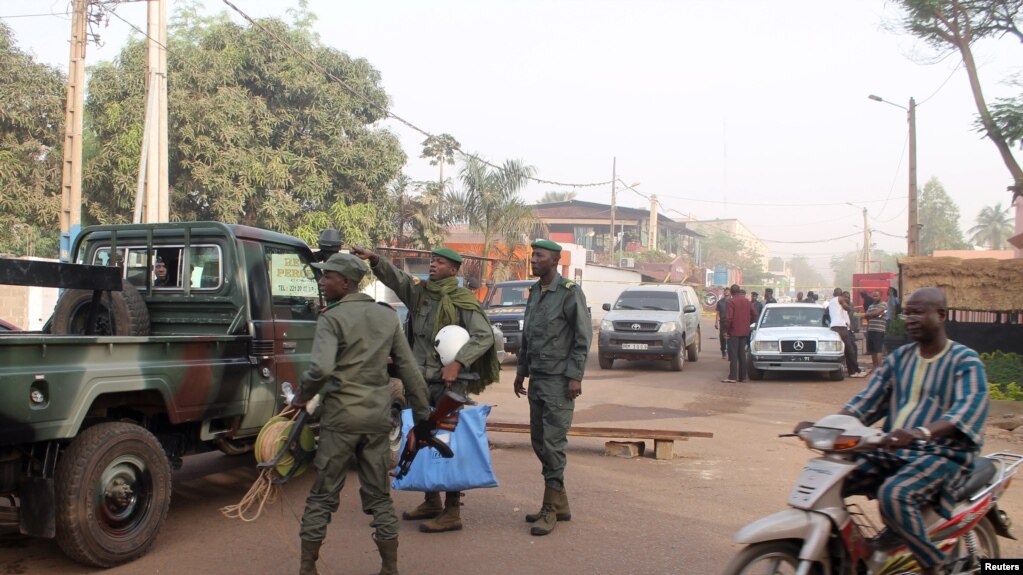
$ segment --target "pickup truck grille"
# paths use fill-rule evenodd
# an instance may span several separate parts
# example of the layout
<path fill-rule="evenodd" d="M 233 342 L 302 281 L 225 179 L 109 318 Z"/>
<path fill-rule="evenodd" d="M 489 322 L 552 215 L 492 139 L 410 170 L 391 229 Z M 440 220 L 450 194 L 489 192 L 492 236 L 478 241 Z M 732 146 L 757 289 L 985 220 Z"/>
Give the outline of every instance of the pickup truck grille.
<path fill-rule="evenodd" d="M 660 326 L 660 322 L 642 321 L 615 321 L 613 323 L 615 331 L 622 332 L 656 332 Z"/>
<path fill-rule="evenodd" d="M 816 340 L 782 340 L 780 343 L 782 353 L 816 353 L 817 348 L 817 344 Z"/>
<path fill-rule="evenodd" d="M 502 332 L 507 333 L 512 332 L 516 332 L 520 331 L 519 326 L 518 320 L 506 320 L 502 321 L 497 321 L 491 322 L 500 328 Z"/>

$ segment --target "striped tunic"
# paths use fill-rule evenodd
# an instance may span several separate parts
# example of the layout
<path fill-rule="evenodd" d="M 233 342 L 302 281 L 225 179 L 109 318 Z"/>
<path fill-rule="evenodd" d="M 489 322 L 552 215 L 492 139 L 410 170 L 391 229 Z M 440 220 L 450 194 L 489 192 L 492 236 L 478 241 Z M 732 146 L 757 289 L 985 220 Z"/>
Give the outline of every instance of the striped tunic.
<path fill-rule="evenodd" d="M 983 444 L 983 426 L 988 412 L 988 387 L 982 362 L 974 350 L 950 340 L 942 352 L 930 359 L 920 356 L 918 343 L 902 346 L 886 357 L 866 388 L 850 400 L 844 408 L 870 426 L 884 418 L 883 430 L 888 433 L 901 428 L 912 428 L 938 421 L 949 421 L 958 430 L 947 436 L 937 438 L 923 446 L 860 454 L 858 467 L 845 483 L 846 494 L 876 494 L 885 523 L 903 536 L 911 550 L 923 566 L 936 565 L 944 559 L 942 553 L 928 538 L 920 507 L 937 501 L 939 514 L 949 519 L 955 503 L 951 493 L 961 482 Z"/>

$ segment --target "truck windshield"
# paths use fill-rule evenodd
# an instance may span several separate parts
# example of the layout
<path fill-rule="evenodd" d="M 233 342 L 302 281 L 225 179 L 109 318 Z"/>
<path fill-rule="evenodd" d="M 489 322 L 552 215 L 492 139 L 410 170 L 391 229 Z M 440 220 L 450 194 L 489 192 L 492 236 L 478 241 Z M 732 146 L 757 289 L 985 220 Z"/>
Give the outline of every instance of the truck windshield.
<path fill-rule="evenodd" d="M 671 292 L 643 291 L 629 291 L 621 294 L 614 307 L 615 310 L 649 310 L 672 311 L 680 311 L 678 294 Z"/>
<path fill-rule="evenodd" d="M 505 286 L 496 286 L 490 298 L 488 307 L 506 307 L 525 306 L 528 296 L 528 286 L 519 286 L 515 287 Z"/>

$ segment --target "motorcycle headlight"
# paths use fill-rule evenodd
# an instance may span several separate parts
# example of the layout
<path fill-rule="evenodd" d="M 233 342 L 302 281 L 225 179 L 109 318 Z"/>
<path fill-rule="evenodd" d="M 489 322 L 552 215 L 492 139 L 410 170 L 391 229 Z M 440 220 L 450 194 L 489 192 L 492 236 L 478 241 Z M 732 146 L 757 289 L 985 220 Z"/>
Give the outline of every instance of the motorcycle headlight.
<path fill-rule="evenodd" d="M 774 341 L 759 340 L 753 343 L 753 347 L 754 351 L 759 352 L 779 352 L 780 350 L 779 341 Z"/>
<path fill-rule="evenodd" d="M 600 328 L 601 331 L 614 331 L 613 322 L 605 319 L 601 321 Z"/>
<path fill-rule="evenodd" d="M 658 332 L 665 333 L 675 332 L 680 330 L 679 326 L 677 322 L 664 322 L 659 326 Z"/>
<path fill-rule="evenodd" d="M 843 351 L 842 342 L 840 341 L 819 341 L 818 344 L 818 351 L 823 352 L 839 352 Z"/>

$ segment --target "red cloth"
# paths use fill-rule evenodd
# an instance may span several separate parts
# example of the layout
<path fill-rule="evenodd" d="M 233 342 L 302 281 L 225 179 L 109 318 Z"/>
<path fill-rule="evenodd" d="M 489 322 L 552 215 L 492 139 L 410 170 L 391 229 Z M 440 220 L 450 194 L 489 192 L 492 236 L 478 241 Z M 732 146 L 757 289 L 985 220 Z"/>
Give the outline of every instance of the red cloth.
<path fill-rule="evenodd" d="M 734 294 L 727 303 L 726 308 L 726 316 L 723 328 L 725 333 L 729 336 L 750 336 L 750 324 L 754 323 L 757 319 L 751 302 L 744 296 L 740 294 Z"/>

